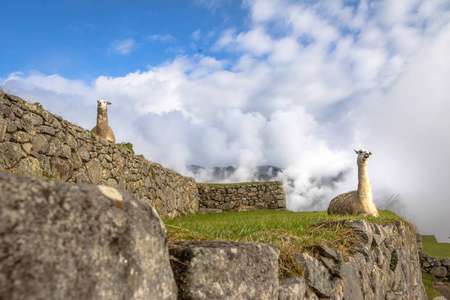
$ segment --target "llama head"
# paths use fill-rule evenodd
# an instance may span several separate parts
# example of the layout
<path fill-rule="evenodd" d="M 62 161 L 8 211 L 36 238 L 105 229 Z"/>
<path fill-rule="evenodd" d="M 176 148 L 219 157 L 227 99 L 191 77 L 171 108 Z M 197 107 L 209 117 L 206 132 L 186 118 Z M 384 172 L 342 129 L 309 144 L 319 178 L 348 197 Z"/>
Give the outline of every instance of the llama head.
<path fill-rule="evenodd" d="M 358 155 L 357 159 L 357 163 L 366 163 L 366 162 L 368 159 L 373 153 L 368 150 L 362 149 L 358 150 L 354 149 L 355 153 Z"/>
<path fill-rule="evenodd" d="M 103 99 L 99 99 L 97 100 L 98 104 L 98 107 L 101 108 L 105 108 L 108 106 L 106 105 L 111 105 L 112 103 L 107 101 Z"/>

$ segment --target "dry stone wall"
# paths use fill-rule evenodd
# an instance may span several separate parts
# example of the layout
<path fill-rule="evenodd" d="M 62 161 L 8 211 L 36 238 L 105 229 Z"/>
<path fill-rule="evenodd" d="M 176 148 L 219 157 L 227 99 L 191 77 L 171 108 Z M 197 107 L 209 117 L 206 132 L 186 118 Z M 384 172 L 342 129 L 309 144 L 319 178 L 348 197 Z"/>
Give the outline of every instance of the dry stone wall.
<path fill-rule="evenodd" d="M 353 299 L 377 300 L 382 299 L 392 300 L 403 299 L 427 299 L 422 281 L 417 242 L 415 230 L 406 224 L 399 222 L 395 224 L 376 224 L 361 220 L 357 221 L 343 220 L 340 225 L 356 231 L 361 243 L 355 246 L 353 255 L 345 260 L 341 254 L 321 245 L 310 247 L 309 253 L 301 253 L 294 255 L 295 264 L 302 270 L 302 276 L 279 279 L 277 275 L 278 269 L 277 262 L 278 250 L 271 245 L 265 244 L 218 242 L 193 242 L 189 241 L 176 243 L 170 246 L 171 262 L 179 292 L 179 299 L 262 299 L 295 300 L 330 299 L 336 300 Z"/>
<path fill-rule="evenodd" d="M 198 192 L 196 183 L 194 179 L 182 176 L 174 171 L 135 155 L 128 149 L 99 138 L 87 130 L 72 124 L 45 110 L 38 104 L 31 104 L 19 98 L 0 91 L 0 172 L 18 173 L 52 178 L 58 181 L 81 183 L 90 183 L 114 187 L 129 191 L 134 194 L 137 198 L 153 205 L 161 216 L 173 217 L 196 212 L 198 208 Z"/>
<path fill-rule="evenodd" d="M 274 181 L 272 182 L 262 182 L 247 184 L 225 184 L 221 185 L 215 184 L 198 184 L 199 196 L 199 210 L 206 211 L 219 212 L 242 208 L 247 206 L 254 207 L 261 209 L 286 209 L 286 198 L 282 182 L 278 181 Z"/>
<path fill-rule="evenodd" d="M 310 249 L 313 255 L 302 253 L 295 255 L 296 262 L 303 271 L 304 283 L 308 289 L 314 293 L 319 299 L 364 299 L 368 300 L 383 299 L 391 300 L 398 299 L 427 299 L 422 279 L 419 257 L 419 247 L 416 237 L 417 233 L 410 225 L 400 222 L 393 224 L 380 224 L 370 223 L 364 220 L 344 220 L 339 222 L 341 226 L 354 230 L 360 238 L 360 244 L 354 247 L 355 252 L 348 260 L 344 260 L 341 254 L 323 246 L 314 246 Z M 300 297 L 283 299 L 309 299 Z M 285 283 L 280 285 L 286 290 Z"/>
<path fill-rule="evenodd" d="M 437 258 L 424 253 L 420 253 L 420 256 L 421 266 L 426 272 L 431 274 L 440 279 L 446 279 L 450 281 L 450 258 L 446 258 L 442 259 Z"/>

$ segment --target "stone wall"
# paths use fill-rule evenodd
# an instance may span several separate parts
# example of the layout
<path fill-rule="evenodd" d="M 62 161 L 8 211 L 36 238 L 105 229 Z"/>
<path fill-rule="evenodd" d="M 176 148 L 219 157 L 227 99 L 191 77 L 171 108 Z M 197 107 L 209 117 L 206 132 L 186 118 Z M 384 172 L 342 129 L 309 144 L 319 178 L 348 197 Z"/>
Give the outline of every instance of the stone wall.
<path fill-rule="evenodd" d="M 422 281 L 418 250 L 414 229 L 400 222 L 393 224 L 376 224 L 361 220 L 357 221 L 345 220 L 340 224 L 356 231 L 360 238 L 360 244 L 355 246 L 354 255 L 345 260 L 341 254 L 323 246 L 313 246 L 308 253 L 299 253 L 294 256 L 295 262 L 302 271 L 302 276 L 289 278 L 277 279 L 278 266 L 277 261 L 278 250 L 266 244 L 258 246 L 246 243 L 212 242 L 180 242 L 169 248 L 170 253 L 174 259 L 171 261 L 180 294 L 181 299 L 259 299 L 299 300 L 326 299 L 340 300 L 345 299 L 386 300 L 403 299 L 427 299 Z M 212 273 L 211 270 L 220 270 Z"/>
<path fill-rule="evenodd" d="M 399 222 L 392 224 L 380 224 L 370 223 L 364 220 L 346 220 L 338 222 L 343 226 L 354 230 L 360 238 L 360 244 L 354 247 L 355 252 L 348 260 L 344 260 L 341 254 L 322 246 L 314 246 L 310 248 L 313 255 L 302 253 L 296 255 L 295 259 L 303 271 L 304 285 L 320 299 L 416 299 L 427 299 L 422 279 L 419 257 L 418 246 L 415 229 L 410 225 Z M 279 285 L 284 291 L 288 291 L 285 281 Z M 302 281 L 293 284 L 302 286 Z M 296 299 L 309 299 L 305 297 Z"/>
<path fill-rule="evenodd" d="M 424 253 L 420 253 L 420 260 L 422 269 L 438 278 L 439 279 L 445 279 L 450 280 L 450 258 L 446 258 L 442 259 L 437 258 Z"/>
<path fill-rule="evenodd" d="M 87 130 L 72 124 L 45 110 L 38 104 L 31 104 L 15 96 L 9 95 L 0 90 L 0 172 L 16 173 L 47 177 L 61 181 L 80 183 L 90 183 L 115 187 L 129 191 L 140 199 L 153 205 L 160 215 L 172 217 L 196 212 L 198 208 L 198 192 L 196 183 L 194 179 L 182 176 L 176 172 L 131 153 L 128 149 L 99 138 Z"/>
<path fill-rule="evenodd" d="M 286 209 L 286 199 L 283 187 L 283 183 L 279 181 L 272 182 L 262 182 L 247 184 L 199 184 L 197 185 L 199 193 L 199 209 L 202 211 L 208 211 L 219 212 L 242 208 L 242 207 L 247 206 L 255 207 L 259 209 Z"/>

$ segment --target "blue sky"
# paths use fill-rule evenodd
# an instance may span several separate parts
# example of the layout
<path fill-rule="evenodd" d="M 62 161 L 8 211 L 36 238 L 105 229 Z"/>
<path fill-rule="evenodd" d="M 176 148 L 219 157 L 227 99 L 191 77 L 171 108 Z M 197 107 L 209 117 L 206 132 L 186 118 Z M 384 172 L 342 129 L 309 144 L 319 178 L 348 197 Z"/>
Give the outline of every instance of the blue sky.
<path fill-rule="evenodd" d="M 92 79 L 100 75 L 113 76 L 123 76 L 133 70 L 145 70 L 148 66 L 157 65 L 178 55 L 192 55 L 200 50 L 207 51 L 217 34 L 229 26 L 238 29 L 244 25 L 247 12 L 239 1 L 226 1 L 216 7 L 197 1 L 172 0 L 164 1 L 91 1 L 61 0 L 45 1 L 2 1 L 2 11 L 7 12 L 0 21 L 2 40 L 7 41 L 10 47 L 2 47 L 0 55 L 6 57 L 1 70 L 3 76 L 17 70 L 26 71 L 38 70 L 44 73 L 56 73 L 67 78 L 79 78 Z"/>
<path fill-rule="evenodd" d="M 376 204 L 380 206 L 393 194 L 401 196 L 396 211 L 414 221 L 424 233 L 433 233 L 442 241 L 448 241 L 450 178 L 450 129 L 448 115 L 450 108 L 450 3 L 446 0 L 378 0 L 370 1 L 320 0 L 314 1 L 288 0 L 80 1 L 3 1 L 0 22 L 0 88 L 32 102 L 40 102 L 45 108 L 86 129 L 95 127 L 97 98 L 103 98 L 113 103 L 108 109 L 109 121 L 118 142 L 132 142 L 137 153 L 200 181 L 211 180 L 212 167 L 232 165 L 238 169 L 227 181 L 251 181 L 257 165 L 273 165 L 284 169 L 278 179 L 284 181 L 290 210 L 324 210 L 334 195 L 356 188 L 357 178 L 354 148 L 366 148 L 373 152 L 368 169 Z M 194 175 L 185 167 L 192 164 L 207 167 L 201 174 Z M 324 183 L 344 173 L 334 185 Z"/>

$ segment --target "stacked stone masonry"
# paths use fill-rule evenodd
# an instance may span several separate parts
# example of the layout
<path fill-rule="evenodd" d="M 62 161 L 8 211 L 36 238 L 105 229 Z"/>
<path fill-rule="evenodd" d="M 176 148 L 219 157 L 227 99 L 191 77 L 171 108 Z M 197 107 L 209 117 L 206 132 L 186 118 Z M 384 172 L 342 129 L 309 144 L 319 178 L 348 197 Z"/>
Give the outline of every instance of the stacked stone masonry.
<path fill-rule="evenodd" d="M 202 211 L 223 212 L 221 211 L 236 210 L 248 206 L 260 209 L 286 209 L 286 198 L 282 182 L 278 181 L 272 182 L 263 182 L 247 184 L 226 184 L 222 185 L 212 184 L 198 184 L 199 198 L 199 210 Z"/>
<path fill-rule="evenodd" d="M 420 256 L 421 266 L 426 272 L 431 274 L 440 279 L 445 279 L 450 280 L 450 258 L 446 258 L 442 259 L 437 258 L 424 253 L 420 253 Z"/>
<path fill-rule="evenodd" d="M 31 104 L 15 96 L 9 95 L 0 90 L 0 172 L 25 174 L 50 178 L 65 182 L 90 183 L 118 188 L 129 191 L 139 199 L 153 205 L 160 215 L 171 217 L 193 213 L 198 210 L 198 192 L 195 180 L 181 175 L 156 163 L 151 162 L 140 156 L 133 155 L 130 150 L 97 137 L 87 130 L 72 124 L 45 110 L 38 103 Z"/>

